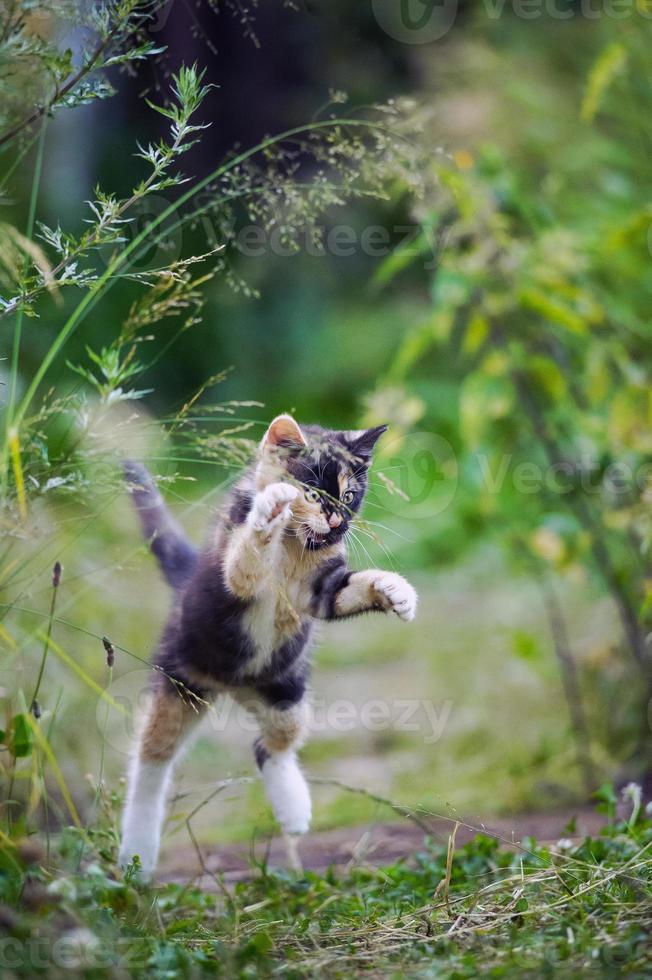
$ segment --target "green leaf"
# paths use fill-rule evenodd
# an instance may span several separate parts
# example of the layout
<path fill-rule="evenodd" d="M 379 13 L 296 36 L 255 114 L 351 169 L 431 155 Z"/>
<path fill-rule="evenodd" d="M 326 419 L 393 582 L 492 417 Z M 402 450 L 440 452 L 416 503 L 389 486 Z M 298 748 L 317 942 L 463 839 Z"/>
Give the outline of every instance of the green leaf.
<path fill-rule="evenodd" d="M 598 802 L 596 809 L 601 813 L 605 814 L 611 819 L 615 814 L 615 810 L 617 803 L 617 796 L 612 784 L 608 783 L 603 783 L 592 795 Z"/>
<path fill-rule="evenodd" d="M 541 658 L 541 649 L 536 637 L 532 634 L 522 630 L 516 630 L 512 635 L 513 649 L 515 655 L 521 659 L 528 661 L 533 661 Z"/>
<path fill-rule="evenodd" d="M 388 284 L 401 272 L 412 265 L 417 259 L 426 255 L 432 259 L 433 243 L 436 232 L 434 226 L 429 226 L 428 229 L 424 229 L 415 236 L 403 242 L 377 266 L 372 278 L 372 283 L 376 286 L 383 286 Z"/>
<path fill-rule="evenodd" d="M 436 309 L 443 308 L 458 309 L 468 302 L 474 285 L 471 279 L 455 269 L 447 269 L 440 266 L 435 279 L 433 289 L 433 301 Z"/>
<path fill-rule="evenodd" d="M 266 956 L 274 947 L 273 941 L 269 933 L 265 931 L 260 931 L 251 938 L 240 952 L 240 958 L 245 961 L 250 960 L 255 960 Z"/>
<path fill-rule="evenodd" d="M 567 389 L 566 380 L 557 363 L 551 358 L 541 355 L 536 355 L 528 358 L 526 370 L 532 381 L 541 388 L 555 401 L 559 401 L 565 396 Z"/>
<path fill-rule="evenodd" d="M 462 387 L 460 399 L 460 419 L 462 435 L 471 446 L 477 446 L 486 430 L 492 422 L 506 417 L 512 412 L 514 395 L 511 382 L 506 376 L 491 376 L 477 371 L 465 381 Z"/>
<path fill-rule="evenodd" d="M 463 352 L 467 354 L 474 354 L 483 345 L 489 334 L 489 323 L 487 319 L 484 315 L 475 312 L 471 317 L 466 328 L 462 345 Z"/>
<path fill-rule="evenodd" d="M 95 101 L 109 98 L 116 94 L 114 87 L 107 81 L 99 79 L 97 80 L 81 82 L 70 92 L 58 100 L 57 107 L 73 108 L 82 105 L 86 105 Z"/>
<path fill-rule="evenodd" d="M 163 53 L 166 49 L 165 45 L 157 47 L 154 42 L 147 42 L 139 46 L 128 50 L 119 52 L 114 54 L 105 61 L 103 65 L 104 68 L 144 59 Z"/>
<path fill-rule="evenodd" d="M 621 73 L 627 62 L 627 53 L 623 45 L 614 41 L 603 50 L 589 73 L 581 109 L 581 118 L 588 122 L 592 122 L 602 103 L 605 93 L 615 78 Z"/>
<path fill-rule="evenodd" d="M 536 287 L 529 287 L 521 290 L 519 294 L 519 300 L 522 306 L 537 313 L 544 318 L 562 327 L 570 332 L 581 335 L 586 334 L 588 329 L 585 319 L 567 305 Z"/>
<path fill-rule="evenodd" d="M 33 740 L 31 727 L 25 715 L 20 713 L 13 716 L 11 723 L 11 751 L 15 758 L 22 758 L 27 757 L 31 754 L 33 747 Z"/>
<path fill-rule="evenodd" d="M 436 341 L 436 332 L 434 328 L 434 316 L 424 324 L 410 332 L 406 337 L 396 353 L 393 364 L 388 374 L 388 379 L 394 382 L 402 381 L 414 364 L 432 348 Z"/>
<path fill-rule="evenodd" d="M 184 917 L 176 920 L 166 927 L 166 936 L 171 936 L 185 931 L 196 923 L 197 919 L 193 917 Z"/>

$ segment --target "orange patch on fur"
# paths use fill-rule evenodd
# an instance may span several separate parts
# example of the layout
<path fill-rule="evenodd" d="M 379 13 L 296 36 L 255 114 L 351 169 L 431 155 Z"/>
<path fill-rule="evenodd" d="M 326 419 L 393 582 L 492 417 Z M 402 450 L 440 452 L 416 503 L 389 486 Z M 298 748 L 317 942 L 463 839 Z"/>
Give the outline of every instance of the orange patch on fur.
<path fill-rule="evenodd" d="M 286 716 L 275 721 L 266 724 L 262 740 L 264 747 L 271 752 L 279 752 L 284 751 L 300 741 L 304 731 L 304 725 L 302 717 L 290 711 Z"/>
<path fill-rule="evenodd" d="M 139 750 L 140 758 L 146 762 L 166 762 L 173 756 L 188 726 L 196 721 L 198 712 L 202 708 L 191 706 L 183 695 L 164 691 L 156 691 L 142 733 Z"/>
<path fill-rule="evenodd" d="M 293 606 L 289 599 L 282 595 L 278 599 L 275 611 L 274 627 L 277 636 L 284 638 L 288 638 L 300 629 L 302 621 L 300 616 Z"/>

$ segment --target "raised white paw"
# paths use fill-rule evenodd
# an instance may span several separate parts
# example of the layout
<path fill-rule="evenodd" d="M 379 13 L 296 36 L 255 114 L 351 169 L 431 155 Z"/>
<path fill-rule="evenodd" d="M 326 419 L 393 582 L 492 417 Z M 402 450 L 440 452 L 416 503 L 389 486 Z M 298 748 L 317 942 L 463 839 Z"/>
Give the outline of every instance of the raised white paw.
<path fill-rule="evenodd" d="M 379 597 L 383 607 L 394 612 L 404 621 L 411 621 L 415 617 L 418 598 L 415 590 L 402 576 L 391 572 L 385 572 L 375 580 L 373 587 L 375 592 Z"/>
<path fill-rule="evenodd" d="M 298 490 L 290 484 L 278 482 L 269 485 L 255 496 L 251 513 L 251 522 L 254 529 L 259 532 L 270 532 L 276 528 L 286 525 L 292 516 L 290 504 L 298 495 Z"/>

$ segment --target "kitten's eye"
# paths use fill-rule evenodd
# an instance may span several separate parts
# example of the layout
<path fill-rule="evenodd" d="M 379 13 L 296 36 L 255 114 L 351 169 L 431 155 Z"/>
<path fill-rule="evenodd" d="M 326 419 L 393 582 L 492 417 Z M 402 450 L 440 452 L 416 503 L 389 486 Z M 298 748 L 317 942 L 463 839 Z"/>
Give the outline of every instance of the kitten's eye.
<path fill-rule="evenodd" d="M 342 498 L 343 503 L 347 505 L 351 503 L 354 499 L 355 494 L 352 490 L 348 490 L 343 493 Z"/>
<path fill-rule="evenodd" d="M 314 502 L 319 501 L 320 495 L 318 491 L 314 488 L 307 488 L 305 491 L 305 498 L 310 501 Z"/>

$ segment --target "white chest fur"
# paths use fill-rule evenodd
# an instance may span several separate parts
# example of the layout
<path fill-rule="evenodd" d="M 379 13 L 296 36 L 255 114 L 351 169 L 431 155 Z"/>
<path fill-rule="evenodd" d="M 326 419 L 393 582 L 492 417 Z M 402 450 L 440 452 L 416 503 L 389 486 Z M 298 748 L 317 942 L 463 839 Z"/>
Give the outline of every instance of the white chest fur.
<path fill-rule="evenodd" d="M 269 660 L 274 650 L 300 629 L 302 620 L 308 615 L 311 591 L 306 576 L 306 569 L 302 568 L 294 556 L 283 549 L 279 554 L 278 564 L 263 590 L 250 604 L 243 616 L 242 624 L 255 650 L 255 659 L 249 666 L 255 671 L 262 669 Z"/>

